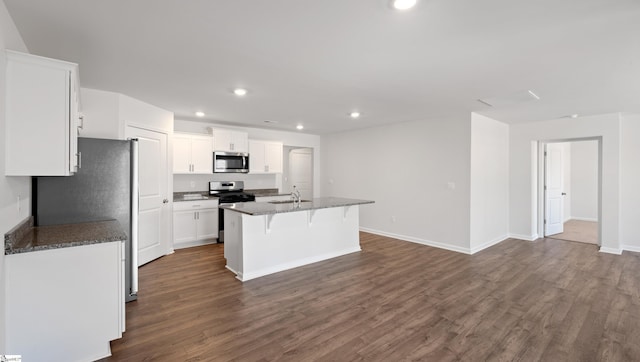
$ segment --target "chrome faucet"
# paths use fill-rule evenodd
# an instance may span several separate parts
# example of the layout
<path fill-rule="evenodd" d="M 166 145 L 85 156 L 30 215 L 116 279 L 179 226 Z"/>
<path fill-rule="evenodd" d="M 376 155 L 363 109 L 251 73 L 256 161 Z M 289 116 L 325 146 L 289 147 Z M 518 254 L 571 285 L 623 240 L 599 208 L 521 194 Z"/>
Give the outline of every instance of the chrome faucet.
<path fill-rule="evenodd" d="M 292 197 L 295 203 L 297 203 L 298 206 L 300 206 L 301 200 L 301 195 L 299 190 L 297 190 L 296 186 L 293 186 L 293 192 L 291 193 L 291 197 Z"/>

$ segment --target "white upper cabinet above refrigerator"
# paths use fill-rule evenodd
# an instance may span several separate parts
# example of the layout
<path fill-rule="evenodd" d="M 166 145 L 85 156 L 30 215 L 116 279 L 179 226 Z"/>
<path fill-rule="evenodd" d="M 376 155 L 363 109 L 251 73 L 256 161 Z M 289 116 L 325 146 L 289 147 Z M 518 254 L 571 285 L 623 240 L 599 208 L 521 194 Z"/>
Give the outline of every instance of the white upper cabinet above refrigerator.
<path fill-rule="evenodd" d="M 5 176 L 68 176 L 77 171 L 80 156 L 76 153 L 79 121 L 79 80 L 77 64 L 6 50 L 7 61 L 6 78 L 6 158 Z"/>

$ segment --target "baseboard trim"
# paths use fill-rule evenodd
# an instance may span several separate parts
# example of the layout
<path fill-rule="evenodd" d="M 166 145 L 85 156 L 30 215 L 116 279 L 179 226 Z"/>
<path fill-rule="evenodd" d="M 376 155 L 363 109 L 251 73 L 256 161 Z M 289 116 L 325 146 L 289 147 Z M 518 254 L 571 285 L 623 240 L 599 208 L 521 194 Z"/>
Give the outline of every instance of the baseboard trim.
<path fill-rule="evenodd" d="M 627 251 L 636 252 L 640 252 L 640 246 L 624 245 L 622 246 L 622 250 Z"/>
<path fill-rule="evenodd" d="M 466 254 L 471 255 L 472 253 L 470 249 L 444 243 L 403 235 L 368 228 L 360 227 L 360 231 L 366 232 L 378 235 L 392 238 L 415 243 L 438 248 L 447 250 Z"/>
<path fill-rule="evenodd" d="M 598 222 L 598 219 L 596 218 L 589 218 L 575 217 L 571 216 L 569 220 L 584 221 L 594 222 Z"/>
<path fill-rule="evenodd" d="M 534 241 L 538 239 L 539 238 L 538 234 L 529 235 L 519 234 L 511 234 L 513 233 L 507 235 L 509 236 L 507 237 L 511 238 L 528 241 Z"/>
<path fill-rule="evenodd" d="M 621 255 L 623 250 L 619 248 L 602 247 L 602 245 L 599 250 L 600 252 L 605 253 L 619 255 Z"/>
<path fill-rule="evenodd" d="M 474 254 L 497 244 L 509 238 L 509 236 L 505 235 L 484 243 L 478 246 L 471 248 L 471 254 Z"/>

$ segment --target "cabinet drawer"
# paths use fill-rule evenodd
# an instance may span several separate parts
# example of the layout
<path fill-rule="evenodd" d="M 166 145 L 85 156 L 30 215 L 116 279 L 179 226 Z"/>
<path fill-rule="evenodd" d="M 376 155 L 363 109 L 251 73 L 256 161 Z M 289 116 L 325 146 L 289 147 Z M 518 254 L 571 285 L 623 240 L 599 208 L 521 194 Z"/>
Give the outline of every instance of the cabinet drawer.
<path fill-rule="evenodd" d="M 186 201 L 174 202 L 173 207 L 173 211 L 194 210 L 209 209 L 214 208 L 218 208 L 218 199 L 210 199 L 206 200 Z"/>

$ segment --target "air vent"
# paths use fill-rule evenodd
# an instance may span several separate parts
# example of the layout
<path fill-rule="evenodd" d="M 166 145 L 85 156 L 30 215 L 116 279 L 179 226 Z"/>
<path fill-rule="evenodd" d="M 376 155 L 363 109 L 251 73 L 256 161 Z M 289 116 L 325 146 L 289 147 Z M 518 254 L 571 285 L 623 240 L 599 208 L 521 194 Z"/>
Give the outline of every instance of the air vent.
<path fill-rule="evenodd" d="M 531 90 L 522 90 L 503 96 L 494 97 L 478 99 L 477 101 L 491 107 L 503 107 L 512 105 L 522 103 L 539 100 L 541 98 Z"/>

